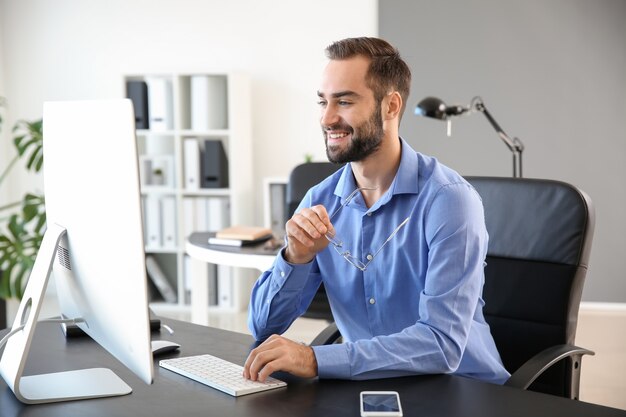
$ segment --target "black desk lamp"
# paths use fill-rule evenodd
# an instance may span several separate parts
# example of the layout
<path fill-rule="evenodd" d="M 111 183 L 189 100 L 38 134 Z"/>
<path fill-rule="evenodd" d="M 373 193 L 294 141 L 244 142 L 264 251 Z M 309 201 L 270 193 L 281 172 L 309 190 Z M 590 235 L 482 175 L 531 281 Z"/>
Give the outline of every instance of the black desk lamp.
<path fill-rule="evenodd" d="M 418 103 L 415 109 L 415 115 L 433 118 L 440 120 L 447 121 L 447 135 L 451 137 L 451 117 L 461 115 L 466 113 L 469 114 L 478 111 L 484 114 L 498 134 L 499 136 L 513 154 L 513 177 L 522 177 L 522 153 L 524 149 L 523 143 L 516 137 L 512 139 L 508 136 L 493 118 L 486 108 L 480 97 L 474 97 L 468 106 L 455 105 L 447 106 L 441 99 L 434 97 L 426 97 Z"/>

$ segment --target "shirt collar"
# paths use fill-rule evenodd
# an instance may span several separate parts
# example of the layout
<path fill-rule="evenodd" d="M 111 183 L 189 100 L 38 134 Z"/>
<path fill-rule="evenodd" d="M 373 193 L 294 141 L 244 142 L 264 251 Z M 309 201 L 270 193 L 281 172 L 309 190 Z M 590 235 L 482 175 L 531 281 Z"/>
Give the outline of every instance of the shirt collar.
<path fill-rule="evenodd" d="M 372 209 L 387 202 L 392 195 L 409 193 L 410 194 L 418 194 L 418 159 L 417 154 L 405 140 L 400 137 L 401 147 L 401 160 L 398 170 L 390 187 L 387 192 Z M 349 162 L 344 166 L 343 171 L 338 181 L 334 191 L 335 195 L 341 198 L 342 203 L 348 195 L 356 189 L 356 185 L 351 165 Z"/>

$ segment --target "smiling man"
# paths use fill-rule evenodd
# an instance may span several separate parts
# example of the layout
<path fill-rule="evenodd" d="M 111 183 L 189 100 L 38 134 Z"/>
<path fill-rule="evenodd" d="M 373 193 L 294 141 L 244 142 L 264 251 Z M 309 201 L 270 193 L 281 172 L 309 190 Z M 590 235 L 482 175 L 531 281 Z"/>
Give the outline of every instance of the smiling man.
<path fill-rule="evenodd" d="M 431 373 L 451 373 L 502 384 L 509 376 L 502 364 L 482 311 L 483 270 L 488 241 L 482 204 L 478 194 L 460 175 L 431 157 L 416 152 L 399 135 L 399 126 L 409 93 L 411 74 L 395 47 L 378 38 L 349 38 L 334 43 L 325 50 L 329 61 L 324 71 L 318 94 L 321 113 L 320 120 L 328 157 L 331 162 L 346 163 L 345 167 L 310 189 L 293 216 L 286 224 L 287 242 L 270 269 L 260 276 L 253 290 L 249 311 L 249 327 L 256 339 L 265 341 L 250 353 L 244 367 L 244 377 L 264 381 L 270 373 L 281 370 L 305 377 L 364 379 Z M 341 344 L 311 347 L 294 342 L 280 336 L 307 308 L 322 281 L 325 286 L 332 312 L 344 340 Z"/>

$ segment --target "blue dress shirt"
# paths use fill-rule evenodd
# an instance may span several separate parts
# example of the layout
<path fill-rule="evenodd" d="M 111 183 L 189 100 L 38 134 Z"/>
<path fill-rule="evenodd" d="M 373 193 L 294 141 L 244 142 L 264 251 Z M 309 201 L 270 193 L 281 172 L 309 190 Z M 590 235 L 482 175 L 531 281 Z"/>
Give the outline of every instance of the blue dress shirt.
<path fill-rule="evenodd" d="M 410 220 L 374 258 L 365 271 L 361 271 L 341 257 L 330 244 L 309 263 L 301 265 L 289 264 L 280 253 L 271 268 L 259 277 L 252 292 L 248 324 L 255 338 L 260 341 L 275 333 L 283 333 L 308 307 L 320 284 L 324 283 L 334 318 L 345 343 L 314 347 L 319 376 L 325 378 L 362 379 L 433 373 L 451 373 L 502 384 L 509 376 L 502 363 L 483 313 L 482 289 L 484 281 L 484 264 L 488 242 L 482 203 L 478 193 L 458 174 L 432 158 L 415 151 L 401 138 L 401 161 L 396 176 L 387 192 L 368 210 L 359 192 L 332 220 L 338 237 L 356 258 L 367 264 L 369 254 L 374 254 L 398 225 L 410 215 Z M 356 186 L 351 166 L 347 165 L 308 191 L 299 208 L 323 204 L 330 215 L 337 210 Z"/>

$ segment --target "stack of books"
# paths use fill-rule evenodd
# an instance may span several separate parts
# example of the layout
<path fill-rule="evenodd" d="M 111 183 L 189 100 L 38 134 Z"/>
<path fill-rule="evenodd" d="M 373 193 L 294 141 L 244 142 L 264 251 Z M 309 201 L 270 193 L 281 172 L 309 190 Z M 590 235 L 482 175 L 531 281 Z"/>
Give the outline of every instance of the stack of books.
<path fill-rule="evenodd" d="M 232 226 L 216 232 L 215 236 L 211 236 L 208 240 L 209 244 L 233 246 L 241 246 L 252 245 L 264 242 L 273 237 L 271 229 L 263 227 L 247 226 Z"/>

